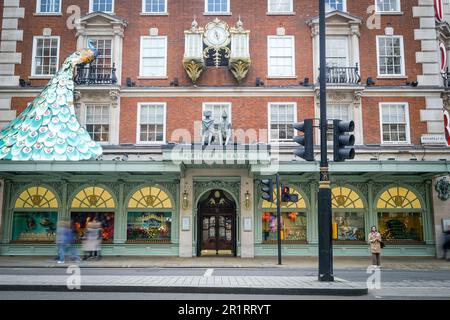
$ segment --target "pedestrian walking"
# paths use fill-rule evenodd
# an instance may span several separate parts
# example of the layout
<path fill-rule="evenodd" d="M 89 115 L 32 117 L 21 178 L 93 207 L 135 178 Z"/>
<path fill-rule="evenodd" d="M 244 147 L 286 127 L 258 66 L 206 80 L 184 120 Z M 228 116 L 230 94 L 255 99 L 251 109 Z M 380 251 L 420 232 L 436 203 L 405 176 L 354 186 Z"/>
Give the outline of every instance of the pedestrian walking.
<path fill-rule="evenodd" d="M 100 231 L 95 221 L 91 221 L 87 223 L 84 237 L 83 242 L 84 260 L 90 259 L 88 260 L 90 260 L 94 259 L 97 255 L 98 251 L 99 231 Z"/>
<path fill-rule="evenodd" d="M 368 238 L 372 255 L 372 265 L 380 267 L 381 265 L 381 258 L 380 260 L 381 248 L 382 238 L 380 233 L 378 232 L 376 227 L 372 225 L 371 231 Z"/>
<path fill-rule="evenodd" d="M 58 254 L 58 259 L 57 263 L 60 264 L 64 264 L 65 262 L 65 255 L 66 251 L 70 244 L 71 238 L 70 223 L 66 221 L 60 221 L 58 224 L 56 239 L 57 248 Z"/>
<path fill-rule="evenodd" d="M 446 230 L 444 233 L 444 238 L 443 249 L 444 253 L 443 255 L 443 259 L 447 259 L 449 261 L 450 261 L 450 257 L 448 258 L 447 257 L 447 253 L 450 249 L 450 230 Z"/>

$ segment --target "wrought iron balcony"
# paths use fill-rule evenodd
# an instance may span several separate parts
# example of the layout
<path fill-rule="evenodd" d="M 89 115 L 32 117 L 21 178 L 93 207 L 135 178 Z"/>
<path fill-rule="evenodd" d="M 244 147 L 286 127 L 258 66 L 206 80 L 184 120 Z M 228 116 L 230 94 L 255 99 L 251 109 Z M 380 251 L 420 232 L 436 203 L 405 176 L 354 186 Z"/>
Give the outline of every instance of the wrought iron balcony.
<path fill-rule="evenodd" d="M 326 79 L 327 83 L 332 84 L 357 84 L 361 82 L 361 78 L 359 74 L 359 68 L 357 63 L 355 67 L 326 67 Z"/>
<path fill-rule="evenodd" d="M 86 66 L 82 66 L 78 67 L 74 82 L 79 85 L 109 85 L 116 84 L 117 80 L 115 64 L 113 64 L 112 68 L 97 67 L 92 65 Z"/>

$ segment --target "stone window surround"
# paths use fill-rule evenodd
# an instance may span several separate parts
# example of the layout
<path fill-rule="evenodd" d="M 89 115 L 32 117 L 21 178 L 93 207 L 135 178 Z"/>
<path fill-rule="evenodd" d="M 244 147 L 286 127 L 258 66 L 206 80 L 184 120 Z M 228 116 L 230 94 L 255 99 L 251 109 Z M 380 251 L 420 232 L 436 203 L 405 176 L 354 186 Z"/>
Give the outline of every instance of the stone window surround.
<path fill-rule="evenodd" d="M 361 71 L 359 42 L 360 34 L 360 26 L 362 22 L 360 18 L 351 16 L 348 13 L 335 11 L 327 14 L 327 19 L 326 36 L 346 36 L 348 39 L 349 67 L 354 67 L 357 63 Z M 313 18 L 307 22 L 311 29 L 311 36 L 313 40 L 313 79 L 319 79 L 319 69 L 320 63 L 319 54 L 320 56 L 319 27 L 318 18 Z M 346 19 L 346 23 L 331 21 L 335 17 L 340 17 Z"/>
<path fill-rule="evenodd" d="M 377 35 L 376 38 L 376 42 L 377 64 L 377 78 L 407 78 L 406 71 L 405 53 L 404 44 L 404 37 L 401 35 Z M 380 53 L 379 39 L 384 38 L 389 38 L 387 37 L 398 38 L 400 39 L 400 43 L 401 65 L 401 74 L 381 74 L 380 71 L 380 58 L 379 51 Z"/>
<path fill-rule="evenodd" d="M 116 71 L 117 83 L 120 84 L 122 77 L 122 52 L 123 46 L 124 30 L 128 24 L 126 20 L 121 20 L 104 13 L 93 13 L 82 17 L 80 23 L 76 25 L 77 50 L 85 48 L 88 38 L 107 38 L 112 39 L 112 63 L 115 64 Z M 93 20 L 98 19 L 102 19 L 106 22 L 99 26 L 98 24 L 90 23 L 91 18 Z"/>
<path fill-rule="evenodd" d="M 168 0 L 164 0 L 165 2 L 165 11 L 163 12 L 150 12 L 145 10 L 146 6 L 146 0 L 142 0 L 142 10 L 141 15 L 168 15 Z"/>

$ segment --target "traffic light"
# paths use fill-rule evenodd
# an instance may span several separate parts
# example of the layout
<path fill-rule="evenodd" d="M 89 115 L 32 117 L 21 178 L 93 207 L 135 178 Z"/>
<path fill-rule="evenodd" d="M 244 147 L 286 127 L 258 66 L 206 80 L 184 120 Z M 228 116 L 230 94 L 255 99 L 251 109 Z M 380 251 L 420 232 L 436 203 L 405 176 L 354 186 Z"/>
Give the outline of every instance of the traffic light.
<path fill-rule="evenodd" d="M 301 123 L 294 124 L 294 128 L 299 131 L 305 133 L 301 136 L 296 135 L 293 140 L 297 143 L 304 147 L 303 148 L 297 149 L 294 152 L 295 155 L 304 159 L 307 161 L 315 161 L 314 156 L 314 150 L 313 127 L 313 119 L 305 119 L 305 121 Z"/>
<path fill-rule="evenodd" d="M 355 149 L 351 147 L 355 145 L 355 136 L 349 133 L 354 131 L 355 126 L 354 121 L 333 120 L 334 155 L 334 162 L 343 162 L 349 159 L 354 159 L 355 155 Z"/>
<path fill-rule="evenodd" d="M 281 200 L 283 202 L 291 202 L 295 203 L 298 202 L 298 195 L 290 193 L 290 189 L 288 186 L 284 186 L 282 187 Z"/>
<path fill-rule="evenodd" d="M 272 179 L 264 179 L 266 180 L 261 180 L 261 184 L 262 198 L 263 199 L 269 202 L 273 202 L 274 200 L 273 194 L 274 192 L 274 185 Z"/>

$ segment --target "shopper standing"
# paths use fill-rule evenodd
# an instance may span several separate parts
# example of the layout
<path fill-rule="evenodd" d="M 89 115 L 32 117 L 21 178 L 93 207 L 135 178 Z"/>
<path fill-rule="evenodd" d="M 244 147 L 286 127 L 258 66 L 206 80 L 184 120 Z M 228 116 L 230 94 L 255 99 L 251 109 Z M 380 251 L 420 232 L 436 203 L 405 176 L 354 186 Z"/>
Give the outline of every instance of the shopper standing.
<path fill-rule="evenodd" d="M 370 233 L 368 238 L 372 255 L 372 265 L 380 267 L 381 265 L 381 261 L 380 257 L 381 251 L 381 244 L 382 240 L 381 235 L 377 230 L 378 229 L 374 226 L 373 226 Z"/>

